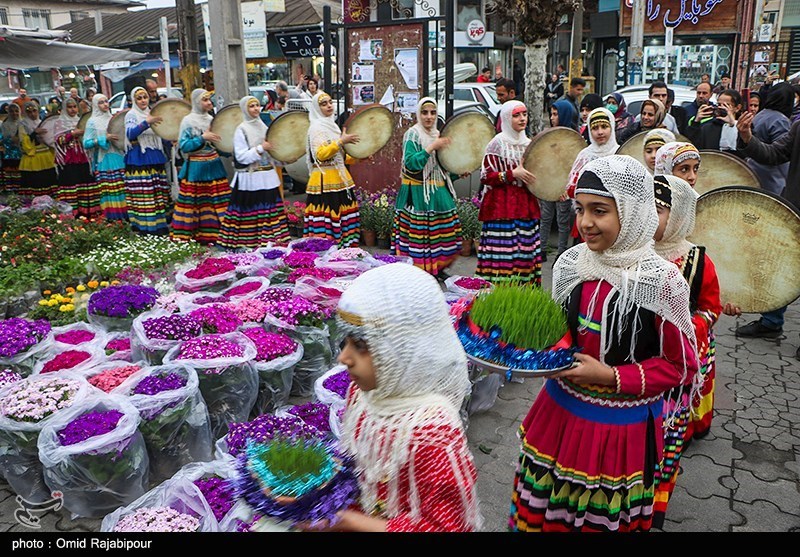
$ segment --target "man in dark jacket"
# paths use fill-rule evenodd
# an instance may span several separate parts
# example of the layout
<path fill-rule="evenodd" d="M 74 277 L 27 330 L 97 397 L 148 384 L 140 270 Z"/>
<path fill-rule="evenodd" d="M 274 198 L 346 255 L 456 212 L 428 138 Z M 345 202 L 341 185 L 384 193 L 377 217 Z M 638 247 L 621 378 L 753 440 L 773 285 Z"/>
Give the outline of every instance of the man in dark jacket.
<path fill-rule="evenodd" d="M 688 117 L 686 109 L 680 106 L 674 104 L 675 98 L 675 91 L 669 87 L 666 107 L 667 113 L 671 114 L 675 119 L 679 133 L 686 135 L 685 134 L 685 130 L 688 123 Z"/>
<path fill-rule="evenodd" d="M 783 196 L 788 201 L 796 207 L 800 207 L 800 121 L 796 121 L 787 133 L 779 138 L 771 144 L 765 144 L 752 135 L 751 126 L 754 115 L 746 111 L 738 121 L 737 126 L 739 134 L 738 146 L 745 155 L 762 164 L 778 165 L 789 161 L 788 174 Z M 775 338 L 775 331 L 779 336 L 782 332 L 782 322 L 779 328 L 765 326 L 762 319 L 741 327 L 737 331 L 737 335 L 742 336 Z M 746 327 L 750 327 L 743 335 L 738 332 Z M 795 355 L 800 361 L 800 347 Z"/>

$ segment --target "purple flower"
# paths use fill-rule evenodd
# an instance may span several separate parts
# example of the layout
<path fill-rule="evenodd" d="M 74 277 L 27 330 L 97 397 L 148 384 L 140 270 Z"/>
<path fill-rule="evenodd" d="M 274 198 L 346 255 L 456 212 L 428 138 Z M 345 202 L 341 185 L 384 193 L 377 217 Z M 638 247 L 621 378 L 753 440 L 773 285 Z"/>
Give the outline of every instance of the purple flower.
<path fill-rule="evenodd" d="M 324 281 L 327 281 L 338 276 L 338 273 L 334 270 L 329 268 L 313 267 L 302 267 L 293 270 L 288 276 L 286 280 L 289 283 L 296 283 L 297 280 L 302 277 L 307 276 L 318 278 Z"/>
<path fill-rule="evenodd" d="M 378 260 L 388 264 L 395 263 L 399 261 L 395 256 L 388 254 L 376 254 L 372 256 Z"/>
<path fill-rule="evenodd" d="M 55 335 L 54 339 L 59 342 L 66 344 L 75 345 L 81 344 L 90 341 L 94 339 L 96 335 L 92 332 L 84 329 L 74 329 Z"/>
<path fill-rule="evenodd" d="M 326 434 L 298 419 L 289 417 L 278 417 L 272 414 L 263 414 L 249 422 L 231 423 L 227 434 L 225 438 L 229 453 L 233 456 L 239 455 L 245 448 L 248 440 L 263 441 L 272 439 L 276 437 L 299 437 L 323 439 Z"/>
<path fill-rule="evenodd" d="M 225 295 L 229 297 L 243 296 L 255 291 L 259 289 L 262 285 L 262 283 L 257 281 L 251 281 L 240 284 L 225 291 Z"/>
<path fill-rule="evenodd" d="M 221 358 L 233 358 L 242 357 L 244 353 L 244 349 L 238 344 L 219 335 L 208 335 L 181 343 L 178 360 L 203 360 Z"/>
<path fill-rule="evenodd" d="M 280 333 L 271 333 L 259 327 L 252 327 L 241 332 L 253 341 L 257 349 L 256 361 L 270 361 L 279 357 L 288 355 L 294 353 L 297 349 L 297 343 L 287 335 Z"/>
<path fill-rule="evenodd" d="M 21 318 L 12 318 L 0 322 L 0 357 L 12 357 L 27 350 L 44 339 L 50 331 L 51 327 L 48 321 L 43 319 L 34 321 Z"/>
<path fill-rule="evenodd" d="M 122 318 L 135 316 L 153 307 L 159 296 L 158 291 L 150 287 L 131 285 L 120 285 L 118 286 L 111 286 L 95 292 L 90 297 L 87 310 L 91 314 Z"/>
<path fill-rule="evenodd" d="M 10 369 L 4 369 L 0 371 L 0 388 L 13 383 L 20 381 L 22 378 L 20 374 L 15 372 Z"/>
<path fill-rule="evenodd" d="M 204 333 L 229 333 L 234 331 L 243 323 L 234 311 L 221 305 L 209 305 L 196 309 L 189 313 L 189 316 L 200 322 Z"/>
<path fill-rule="evenodd" d="M 293 244 L 292 245 L 292 250 L 300 252 L 324 252 L 331 248 L 335 243 L 334 241 L 324 238 L 311 237 L 300 240 Z"/>
<path fill-rule="evenodd" d="M 455 284 L 460 287 L 469 290 L 478 290 L 484 288 L 490 287 L 491 283 L 483 279 L 476 277 L 461 277 L 455 281 Z"/>
<path fill-rule="evenodd" d="M 284 300 L 290 300 L 294 295 L 291 288 L 287 288 L 269 287 L 255 298 L 270 303 L 278 302 Z"/>
<path fill-rule="evenodd" d="M 345 369 L 326 378 L 323 382 L 323 387 L 329 391 L 334 392 L 342 398 L 345 398 L 347 391 L 351 382 L 350 376 L 346 369 Z"/>
<path fill-rule="evenodd" d="M 175 314 L 147 319 L 142 322 L 144 331 L 147 338 L 153 340 L 157 339 L 166 340 L 187 340 L 199 336 L 203 333 L 203 326 L 201 322 L 191 315 Z"/>
<path fill-rule="evenodd" d="M 272 249 L 262 254 L 264 259 L 273 260 L 277 259 L 283 256 L 285 252 L 284 250 L 276 249 Z"/>
<path fill-rule="evenodd" d="M 234 263 L 230 259 L 224 258 L 208 258 L 195 268 L 186 272 L 185 275 L 188 278 L 197 280 L 211 277 L 235 271 L 236 267 Z"/>
<path fill-rule="evenodd" d="M 194 532 L 198 530 L 200 523 L 199 519 L 188 514 L 181 513 L 169 507 L 144 507 L 120 519 L 112 531 L 119 532 Z"/>
<path fill-rule="evenodd" d="M 322 308 L 316 304 L 299 296 L 295 296 L 288 300 L 280 301 L 271 305 L 269 311 L 278 319 L 292 326 L 304 326 L 321 327 L 326 316 Z"/>
<path fill-rule="evenodd" d="M 222 303 L 230 301 L 228 297 L 222 294 L 210 294 L 212 295 L 201 296 L 193 299 L 193 303 L 197 305 L 204 305 L 214 303 Z"/>
<path fill-rule="evenodd" d="M 283 264 L 291 268 L 310 267 L 314 267 L 314 262 L 317 258 L 317 254 L 312 252 L 294 251 L 282 257 Z"/>
<path fill-rule="evenodd" d="M 63 429 L 57 433 L 60 442 L 62 446 L 67 446 L 80 443 L 92 437 L 106 434 L 114 430 L 124 413 L 115 410 L 92 412 L 84 414 L 73 420 Z"/>
<path fill-rule="evenodd" d="M 325 432 L 330 432 L 329 414 L 330 408 L 328 405 L 318 402 L 308 402 L 308 403 L 293 406 L 288 412 L 299 417 L 302 421 L 320 431 Z"/>
<path fill-rule="evenodd" d="M 223 256 L 228 259 L 234 263 L 237 268 L 242 267 L 246 267 L 251 266 L 259 262 L 261 259 L 258 254 L 252 253 L 228 253 Z"/>
<path fill-rule="evenodd" d="M 179 374 L 173 373 L 165 375 L 154 375 L 148 376 L 142 379 L 133 390 L 133 394 L 140 394 L 152 396 L 165 391 L 175 390 L 183 388 L 187 383 L 187 379 Z"/>
<path fill-rule="evenodd" d="M 198 479 L 193 482 L 200 490 L 213 512 L 216 519 L 220 522 L 233 506 L 235 501 L 232 487 L 228 481 L 216 476 Z"/>

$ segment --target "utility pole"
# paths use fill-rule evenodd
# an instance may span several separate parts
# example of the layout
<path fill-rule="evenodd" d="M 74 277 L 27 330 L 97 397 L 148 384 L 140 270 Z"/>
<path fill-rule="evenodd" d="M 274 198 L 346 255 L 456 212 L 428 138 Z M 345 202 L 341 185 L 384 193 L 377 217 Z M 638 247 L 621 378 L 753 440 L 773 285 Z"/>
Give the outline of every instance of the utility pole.
<path fill-rule="evenodd" d="M 214 73 L 214 86 L 216 106 L 217 110 L 228 104 L 237 102 L 244 96 L 249 95 L 244 47 L 241 5 L 238 0 L 209 0 L 209 25 L 215 32 L 215 37 L 212 41 L 212 50 Z"/>
<path fill-rule="evenodd" d="M 181 68 L 178 74 L 183 86 L 184 97 L 190 100 L 192 90 L 201 87 L 199 56 L 199 42 L 197 34 L 197 21 L 194 0 L 176 0 L 176 10 L 181 60 Z"/>
<path fill-rule="evenodd" d="M 451 117 L 453 113 L 455 48 L 454 40 L 455 30 L 455 0 L 445 0 L 446 4 L 445 22 L 445 112 L 447 117 Z"/>
<path fill-rule="evenodd" d="M 628 79 L 629 85 L 634 85 L 638 84 L 642 81 L 643 73 L 643 54 L 644 30 L 646 4 L 645 0 L 633 0 L 632 13 L 631 37 L 628 55 Z"/>
<path fill-rule="evenodd" d="M 331 58 L 332 52 L 331 29 L 331 19 L 332 17 L 331 8 L 328 4 L 323 7 L 323 13 L 322 30 L 323 34 L 322 53 L 324 58 L 323 69 L 323 81 L 325 89 L 330 95 L 334 95 L 334 84 L 332 80 L 332 69 Z M 337 102 L 336 106 L 339 106 Z"/>
<path fill-rule="evenodd" d="M 582 43 L 582 38 L 584 11 L 583 2 L 581 1 L 573 15 L 572 28 L 572 36 L 570 52 L 569 75 L 570 81 L 574 78 L 581 77 L 583 68 Z"/>

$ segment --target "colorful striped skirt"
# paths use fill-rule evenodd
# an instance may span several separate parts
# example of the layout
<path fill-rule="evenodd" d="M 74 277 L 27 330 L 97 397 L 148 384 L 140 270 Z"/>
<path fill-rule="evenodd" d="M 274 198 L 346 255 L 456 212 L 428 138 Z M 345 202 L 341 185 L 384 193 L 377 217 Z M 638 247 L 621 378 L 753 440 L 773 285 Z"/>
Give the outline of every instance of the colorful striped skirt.
<path fill-rule="evenodd" d="M 288 243 L 290 239 L 286 214 L 284 204 L 278 188 L 252 191 L 243 191 L 233 188 L 227 210 L 221 224 L 219 239 L 219 245 L 228 249 L 254 249 L 264 246 L 269 242 L 282 243 Z"/>
<path fill-rule="evenodd" d="M 447 267 L 458 257 L 461 246 L 461 226 L 454 202 L 447 188 L 436 188 L 427 207 L 418 207 L 413 202 L 414 188 L 422 189 L 422 185 L 409 185 L 404 182 L 398 194 L 398 207 L 395 212 L 391 242 L 392 253 L 411 257 L 415 265 L 433 275 L 437 275 L 439 271 Z"/>
<path fill-rule="evenodd" d="M 307 199 L 307 204 L 304 215 L 304 236 L 323 237 L 336 242 L 340 248 L 357 247 L 359 242 L 360 232 L 360 219 L 358 203 L 352 193 L 352 189 L 335 192 L 318 194 L 308 194 Z"/>
<path fill-rule="evenodd" d="M 654 477 L 661 458 L 663 397 L 636 407 L 606 406 L 581 400 L 561 387 L 557 380 L 548 379 L 524 421 L 520 433 L 523 442 L 514 481 L 509 526 L 510 531 L 594 531 L 603 532 L 648 531 L 653 519 Z"/>
<path fill-rule="evenodd" d="M 19 192 L 20 186 L 20 182 L 19 159 L 4 159 L 2 163 L 2 188 L 6 193 L 15 194 Z"/>
<path fill-rule="evenodd" d="M 168 233 L 168 218 L 170 203 L 170 186 L 167 180 L 164 165 L 142 166 L 127 165 L 125 171 L 125 190 L 128 215 L 132 230 L 141 233 L 163 235 Z"/>
<path fill-rule="evenodd" d="M 105 218 L 109 220 L 128 220 L 125 190 L 125 170 L 121 168 L 114 170 L 99 170 L 95 173 L 96 181 L 101 191 L 101 195 L 100 204 Z"/>
<path fill-rule="evenodd" d="M 690 420 L 689 394 L 686 387 L 679 393 L 673 389 L 666 398 L 665 410 L 668 414 L 677 411 L 674 421 L 671 426 L 664 426 L 664 444 L 662 461 L 655 474 L 656 488 L 654 496 L 654 507 L 653 526 L 662 529 L 669 500 L 674 490 L 680 470 L 680 460 L 689 440 L 685 438 Z"/>
<path fill-rule="evenodd" d="M 500 220 L 483 222 L 478 250 L 478 263 L 476 275 L 492 282 L 506 282 L 510 281 L 531 282 L 541 285 L 541 255 L 538 219 L 518 220 Z"/>
<path fill-rule="evenodd" d="M 179 240 L 194 240 L 203 244 L 213 244 L 217 242 L 220 228 L 220 223 L 226 212 L 231 190 L 222 164 L 216 151 L 190 155 L 188 160 L 183 164 L 188 165 L 188 170 L 180 182 L 178 198 L 175 204 L 170 230 L 171 238 Z"/>
<path fill-rule="evenodd" d="M 690 429 L 692 438 L 699 439 L 707 435 L 710 429 L 713 416 L 715 381 L 715 358 L 716 346 L 714 334 L 710 331 L 708 345 L 697 374 L 702 378 L 702 387 L 692 400 Z"/>
<path fill-rule="evenodd" d="M 102 212 L 100 203 L 101 195 L 100 185 L 96 182 L 88 163 L 66 164 L 58 169 L 58 199 L 71 205 L 73 209 L 73 216 L 91 219 L 101 216 Z"/>
<path fill-rule="evenodd" d="M 35 196 L 46 195 L 55 198 L 58 190 L 57 184 L 58 180 L 55 167 L 36 171 L 20 171 L 20 185 L 18 193 L 22 196 Z"/>

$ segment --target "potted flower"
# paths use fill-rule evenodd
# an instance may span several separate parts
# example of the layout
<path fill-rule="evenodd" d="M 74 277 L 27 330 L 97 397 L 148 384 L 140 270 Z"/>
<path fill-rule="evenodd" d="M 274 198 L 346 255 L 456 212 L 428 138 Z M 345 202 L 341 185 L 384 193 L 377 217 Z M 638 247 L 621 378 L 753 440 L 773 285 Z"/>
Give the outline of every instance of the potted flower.
<path fill-rule="evenodd" d="M 390 240 L 392 232 L 395 213 L 395 204 L 397 195 L 397 191 L 392 188 L 388 187 L 373 194 L 372 199 L 372 205 L 375 212 L 375 226 L 378 248 L 389 249 L 391 244 Z"/>
<path fill-rule="evenodd" d="M 87 308 L 89 323 L 100 327 L 108 331 L 129 331 L 135 317 L 153 308 L 159 296 L 158 291 L 151 287 L 132 285 L 120 285 L 118 286 L 111 286 L 93 293 L 89 300 Z"/>
<path fill-rule="evenodd" d="M 481 225 L 478 219 L 478 209 L 471 199 L 459 198 L 457 201 L 457 212 L 461 226 L 462 240 L 462 256 L 471 256 L 473 244 L 480 236 Z"/>
<path fill-rule="evenodd" d="M 273 412 L 277 408 L 287 404 L 290 394 L 295 366 L 303 356 L 303 345 L 297 342 L 286 334 L 277 332 L 269 332 L 262 327 L 253 327 L 241 331 L 256 345 L 257 353 L 254 364 L 259 376 L 259 393 L 253 411 L 257 415 Z"/>
<path fill-rule="evenodd" d="M 306 203 L 296 201 L 286 206 L 287 219 L 288 223 L 289 233 L 292 237 L 303 237 L 304 221 L 304 214 L 306 207 Z"/>

